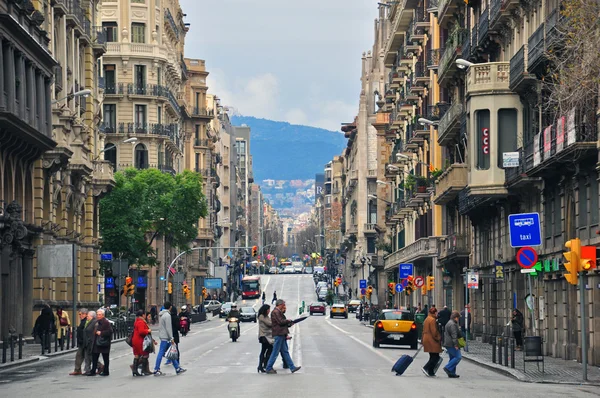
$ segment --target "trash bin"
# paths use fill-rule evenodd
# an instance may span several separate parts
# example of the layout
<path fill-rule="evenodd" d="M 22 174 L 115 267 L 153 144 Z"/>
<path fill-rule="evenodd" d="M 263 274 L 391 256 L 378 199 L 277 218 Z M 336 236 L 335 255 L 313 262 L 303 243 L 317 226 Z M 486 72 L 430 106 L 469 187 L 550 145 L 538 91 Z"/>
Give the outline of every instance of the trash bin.
<path fill-rule="evenodd" d="M 417 326 L 418 339 L 421 340 L 422 336 L 423 327 L 424 321 L 426 318 L 426 314 L 420 313 L 416 313 L 415 316 L 415 322 Z"/>

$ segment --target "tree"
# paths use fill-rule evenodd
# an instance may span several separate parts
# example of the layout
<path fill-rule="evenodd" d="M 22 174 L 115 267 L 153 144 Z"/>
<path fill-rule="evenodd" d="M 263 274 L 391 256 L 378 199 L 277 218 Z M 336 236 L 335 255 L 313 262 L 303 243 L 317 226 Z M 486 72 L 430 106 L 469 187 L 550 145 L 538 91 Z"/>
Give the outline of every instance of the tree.
<path fill-rule="evenodd" d="M 100 201 L 100 231 L 102 235 L 102 250 L 111 252 L 116 256 L 128 260 L 130 264 L 145 265 L 155 265 L 157 261 L 156 254 L 152 244 L 158 235 L 164 235 L 174 247 L 185 248 L 197 235 L 198 220 L 207 215 L 207 205 L 202 186 L 202 176 L 198 173 L 187 171 L 174 176 L 155 169 L 138 170 L 133 168 L 115 174 L 116 184 L 111 193 Z"/>

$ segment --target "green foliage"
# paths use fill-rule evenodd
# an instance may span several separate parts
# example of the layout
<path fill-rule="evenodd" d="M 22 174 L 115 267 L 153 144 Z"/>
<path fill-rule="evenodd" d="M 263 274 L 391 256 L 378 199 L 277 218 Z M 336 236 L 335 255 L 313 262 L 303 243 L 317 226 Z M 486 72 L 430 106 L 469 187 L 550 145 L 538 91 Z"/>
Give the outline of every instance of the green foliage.
<path fill-rule="evenodd" d="M 183 248 L 197 236 L 197 225 L 199 218 L 207 216 L 207 205 L 202 188 L 202 176 L 198 173 L 187 171 L 173 176 L 155 169 L 138 170 L 133 168 L 115 174 L 116 185 L 110 194 L 100 201 L 100 231 L 102 235 L 102 250 L 112 252 L 115 257 L 121 257 L 128 260 L 130 264 L 145 265 L 155 265 L 157 260 L 152 244 L 157 235 L 164 235 L 173 246 Z"/>
<path fill-rule="evenodd" d="M 442 170 L 435 168 L 431 173 L 431 180 L 434 181 L 440 176 L 443 174 L 444 170 Z"/>

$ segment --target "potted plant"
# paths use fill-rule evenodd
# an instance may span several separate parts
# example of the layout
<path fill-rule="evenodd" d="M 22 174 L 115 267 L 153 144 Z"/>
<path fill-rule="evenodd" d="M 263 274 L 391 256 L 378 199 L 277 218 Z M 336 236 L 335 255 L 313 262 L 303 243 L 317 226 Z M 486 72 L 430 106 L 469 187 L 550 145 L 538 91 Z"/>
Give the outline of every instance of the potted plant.
<path fill-rule="evenodd" d="M 416 180 L 414 175 L 410 174 L 409 174 L 405 180 L 404 183 L 404 188 L 409 191 L 413 191 L 416 184 Z"/>
<path fill-rule="evenodd" d="M 418 193 L 425 193 L 428 185 L 429 181 L 426 177 L 419 176 L 416 180 L 417 190 Z"/>
<path fill-rule="evenodd" d="M 432 181 L 434 181 L 436 180 L 443 174 L 444 170 L 442 170 L 435 168 L 431 173 L 431 177 L 430 177 Z"/>

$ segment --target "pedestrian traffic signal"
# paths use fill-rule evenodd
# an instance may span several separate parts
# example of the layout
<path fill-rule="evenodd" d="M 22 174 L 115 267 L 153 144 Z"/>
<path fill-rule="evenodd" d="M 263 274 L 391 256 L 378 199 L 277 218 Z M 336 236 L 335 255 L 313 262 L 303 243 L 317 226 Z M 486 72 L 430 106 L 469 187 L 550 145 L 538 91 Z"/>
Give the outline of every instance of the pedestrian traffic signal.
<path fill-rule="evenodd" d="M 252 249 L 252 257 L 256 257 L 258 254 L 258 248 L 257 246 L 253 246 Z"/>
<path fill-rule="evenodd" d="M 125 278 L 125 283 L 123 287 L 122 294 L 126 296 L 129 296 L 133 294 L 133 291 L 135 288 L 135 287 L 132 283 L 132 278 L 128 276 L 128 277 Z M 133 290 L 132 291 L 131 286 L 132 287 L 133 285 Z"/>
<path fill-rule="evenodd" d="M 427 276 L 426 281 L 426 290 L 428 290 L 429 291 L 434 289 L 434 283 L 435 281 L 433 276 Z"/>
<path fill-rule="evenodd" d="M 168 282 L 168 294 L 172 294 L 173 290 L 172 286 L 172 282 Z"/>
<path fill-rule="evenodd" d="M 573 285 L 577 285 L 578 281 L 578 274 L 580 265 L 581 253 L 581 242 L 579 238 L 575 238 L 566 242 L 564 246 L 571 250 L 563 253 L 564 257 L 569 261 L 564 263 L 564 267 L 569 272 L 564 274 L 565 278 L 569 283 Z"/>
<path fill-rule="evenodd" d="M 388 285 L 389 294 L 392 295 L 396 294 L 395 293 L 395 283 L 391 282 L 389 282 Z"/>

